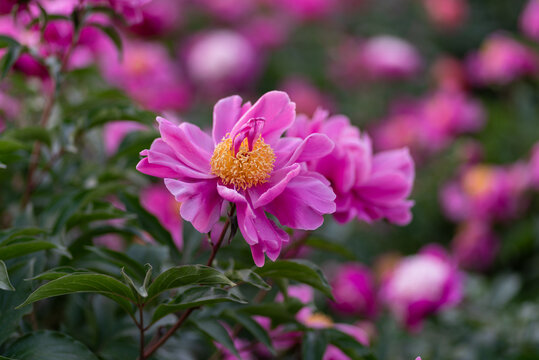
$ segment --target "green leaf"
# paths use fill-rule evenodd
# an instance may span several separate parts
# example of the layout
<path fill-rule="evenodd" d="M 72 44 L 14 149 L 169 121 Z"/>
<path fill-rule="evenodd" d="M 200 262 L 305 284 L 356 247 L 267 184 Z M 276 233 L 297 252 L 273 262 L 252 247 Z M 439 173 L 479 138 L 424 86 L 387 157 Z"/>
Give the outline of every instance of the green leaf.
<path fill-rule="evenodd" d="M 18 43 L 14 44 L 10 44 L 7 51 L 2 58 L 0 62 L 0 70 L 1 78 L 3 79 L 19 57 L 23 49 L 23 47 Z"/>
<path fill-rule="evenodd" d="M 239 359 L 240 357 L 228 332 L 217 320 L 207 319 L 202 320 L 198 319 L 197 320 L 193 320 L 190 322 L 196 326 L 201 332 L 205 334 L 212 339 L 222 345 Z"/>
<path fill-rule="evenodd" d="M 21 228 L 14 228 L 9 230 L 0 232 L 0 242 L 9 241 L 20 237 L 33 236 L 42 235 L 47 234 L 47 231 L 39 228 L 35 228 L 28 227 L 28 228 L 19 229 Z"/>
<path fill-rule="evenodd" d="M 11 37 L 4 35 L 0 35 L 0 48 L 4 48 L 12 46 L 20 45 L 18 41 Z"/>
<path fill-rule="evenodd" d="M 137 217 L 140 227 L 147 231 L 155 240 L 161 244 L 168 246 L 171 250 L 179 255 L 179 251 L 174 243 L 169 231 L 165 230 L 157 218 L 145 210 L 140 204 L 138 198 L 130 194 L 122 193 L 119 197 L 126 207 L 127 211 L 131 212 L 137 215 Z"/>
<path fill-rule="evenodd" d="M 62 266 L 60 267 L 54 268 L 42 273 L 30 278 L 26 279 L 27 281 L 34 280 L 54 280 L 59 278 L 68 274 L 77 273 L 88 273 L 90 270 L 82 269 L 76 269 L 72 267 L 68 266 Z"/>
<path fill-rule="evenodd" d="M 204 265 L 186 265 L 171 268 L 162 273 L 153 281 L 148 290 L 148 297 L 152 298 L 167 290 L 184 286 L 193 285 L 220 286 L 235 286 L 235 284 L 222 273 L 215 269 Z"/>
<path fill-rule="evenodd" d="M 10 345 L 5 354 L 6 356 L 15 358 L 18 360 L 60 360 L 99 360 L 85 345 L 63 333 L 47 330 L 43 330 L 30 333 L 18 339 Z"/>
<path fill-rule="evenodd" d="M 124 218 L 126 215 L 126 213 L 118 209 L 110 208 L 112 209 L 95 211 L 88 213 L 75 213 L 67 220 L 66 225 L 66 229 L 69 230 L 76 226 L 80 226 L 96 221 L 100 221 L 116 219 Z"/>
<path fill-rule="evenodd" d="M 31 142 L 38 141 L 45 144 L 50 147 L 52 140 L 51 135 L 47 129 L 39 126 L 27 126 L 27 127 L 15 129 L 6 132 L 6 136 L 13 138 L 22 142 Z"/>
<path fill-rule="evenodd" d="M 3 153 L 9 153 L 25 148 L 24 144 L 14 140 L 4 139 L 0 139 L 0 154 Z"/>
<path fill-rule="evenodd" d="M 304 335 L 302 342 L 302 360 L 322 360 L 324 354 L 327 346 L 327 340 L 324 333 L 319 331 L 307 331 Z"/>
<path fill-rule="evenodd" d="M 43 285 L 36 290 L 20 305 L 16 308 L 19 308 L 37 301 L 48 298 L 67 294 L 78 293 L 97 293 L 110 298 L 115 301 L 127 311 L 131 313 L 132 309 L 130 302 L 136 302 L 136 299 L 128 286 L 120 281 L 108 275 L 93 273 L 75 273 L 68 274 L 57 279 L 51 281 Z"/>
<path fill-rule="evenodd" d="M 86 122 L 81 130 L 86 131 L 90 129 L 104 124 L 108 122 L 122 120 L 128 120 L 140 122 L 140 123 L 152 126 L 155 123 L 156 114 L 148 111 L 139 110 L 129 105 L 118 105 L 120 104 L 105 106 L 102 105 L 97 107 L 88 112 Z"/>
<path fill-rule="evenodd" d="M 105 35 L 109 37 L 116 47 L 119 53 L 119 57 L 121 60 L 121 55 L 123 50 L 123 46 L 122 39 L 120 35 L 114 26 L 110 26 L 97 23 L 90 23 L 86 25 L 88 25 L 96 28 L 102 31 Z"/>
<path fill-rule="evenodd" d="M 276 355 L 275 350 L 273 347 L 271 339 L 269 335 L 265 329 L 257 322 L 247 315 L 239 312 L 230 311 L 226 311 L 225 316 L 236 322 L 240 324 L 254 336 L 256 340 L 265 345 L 272 355 Z"/>
<path fill-rule="evenodd" d="M 152 318 L 152 323 L 154 323 L 165 316 L 178 311 L 195 307 L 223 302 L 234 302 L 244 304 L 248 302 L 227 290 L 219 288 L 209 287 L 204 286 L 202 287 L 198 286 L 196 287 L 190 287 L 186 289 L 180 289 L 181 293 L 169 302 L 168 303 L 160 304 L 155 311 Z"/>
<path fill-rule="evenodd" d="M 351 253 L 349 249 L 344 246 L 331 241 L 326 240 L 321 238 L 314 237 L 310 237 L 306 240 L 305 245 L 325 252 L 329 252 L 337 254 L 348 260 L 356 260 L 355 256 Z"/>
<path fill-rule="evenodd" d="M 4 262 L 0 260 L 0 290 L 3 290 L 14 291 L 15 289 L 11 283 L 9 279 L 7 268 Z"/>
<path fill-rule="evenodd" d="M 3 246 L 0 246 L 0 260 L 4 260 L 22 256 L 31 253 L 43 250 L 52 249 L 58 247 L 54 244 L 46 241 L 38 240 L 30 241 L 18 243 L 11 244 Z"/>
<path fill-rule="evenodd" d="M 315 265 L 308 261 L 302 260 L 281 260 L 279 261 L 268 263 L 264 266 L 255 270 L 256 273 L 263 277 L 291 279 L 308 285 L 319 290 L 332 299 L 331 287 L 321 270 Z"/>
<path fill-rule="evenodd" d="M 150 264 L 146 264 L 146 274 L 144 278 L 143 284 L 141 286 L 137 286 L 133 280 L 126 273 L 122 267 L 121 272 L 123 279 L 124 277 L 125 282 L 129 285 L 131 289 L 135 291 L 134 295 L 143 297 L 141 298 L 145 298 L 148 296 L 147 289 L 148 284 L 151 278 L 152 271 L 152 267 Z"/>
<path fill-rule="evenodd" d="M 239 270 L 228 271 L 224 274 L 233 281 L 238 283 L 242 282 L 250 284 L 256 287 L 267 291 L 271 290 L 271 286 L 261 278 L 258 274 L 254 272 L 250 269 L 243 269 Z"/>
<path fill-rule="evenodd" d="M 268 302 L 242 307 L 239 312 L 249 315 L 257 315 L 271 318 L 274 325 L 284 323 L 295 323 L 295 315 L 304 305 L 296 299 L 294 299 L 285 303 Z"/>
<path fill-rule="evenodd" d="M 123 253 L 108 249 L 103 247 L 99 247 L 87 246 L 86 249 L 92 252 L 111 263 L 116 265 L 119 267 L 125 267 L 126 271 L 137 279 L 142 280 L 145 276 L 148 270 L 142 265 L 138 262 L 134 260 L 127 255 Z"/>
<path fill-rule="evenodd" d="M 353 337 L 348 334 L 343 332 L 336 329 L 324 329 L 323 331 L 325 334 L 327 341 L 342 350 L 342 351 L 353 359 L 361 359 L 366 356 L 370 355 L 370 350 L 360 343 Z"/>

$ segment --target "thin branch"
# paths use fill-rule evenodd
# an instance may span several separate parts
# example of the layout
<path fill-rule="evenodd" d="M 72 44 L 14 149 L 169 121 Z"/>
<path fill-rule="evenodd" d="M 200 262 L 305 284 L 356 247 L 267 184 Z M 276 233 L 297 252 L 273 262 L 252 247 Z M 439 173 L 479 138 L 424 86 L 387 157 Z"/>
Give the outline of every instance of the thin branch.
<path fill-rule="evenodd" d="M 144 334 L 145 330 L 144 325 L 143 310 L 143 306 L 139 306 L 139 314 L 140 322 L 139 326 L 140 334 L 140 360 L 145 360 L 144 349 L 145 344 L 144 341 Z"/>

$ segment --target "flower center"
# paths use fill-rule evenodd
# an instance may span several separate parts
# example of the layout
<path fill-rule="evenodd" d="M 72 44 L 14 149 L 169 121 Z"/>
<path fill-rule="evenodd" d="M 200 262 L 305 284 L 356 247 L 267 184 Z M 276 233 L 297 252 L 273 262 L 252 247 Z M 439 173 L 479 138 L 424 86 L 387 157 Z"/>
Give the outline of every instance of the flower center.
<path fill-rule="evenodd" d="M 494 184 L 495 180 L 495 175 L 494 171 L 490 168 L 485 166 L 478 166 L 468 171 L 464 176 L 463 183 L 464 189 L 466 193 L 472 196 L 481 196 L 487 193 L 491 189 Z"/>
<path fill-rule="evenodd" d="M 226 137 L 216 146 L 210 162 L 212 173 L 220 177 L 222 181 L 225 185 L 230 185 L 243 190 L 267 182 L 267 181 L 274 166 L 275 156 L 273 149 L 259 136 L 252 146 L 251 151 L 249 148 L 248 137 L 244 138 L 236 152 L 234 151 L 232 138 Z"/>
<path fill-rule="evenodd" d="M 333 326 L 333 322 L 331 318 L 324 314 L 320 313 L 313 313 L 305 320 L 305 324 L 308 326 L 315 328 L 329 328 Z"/>

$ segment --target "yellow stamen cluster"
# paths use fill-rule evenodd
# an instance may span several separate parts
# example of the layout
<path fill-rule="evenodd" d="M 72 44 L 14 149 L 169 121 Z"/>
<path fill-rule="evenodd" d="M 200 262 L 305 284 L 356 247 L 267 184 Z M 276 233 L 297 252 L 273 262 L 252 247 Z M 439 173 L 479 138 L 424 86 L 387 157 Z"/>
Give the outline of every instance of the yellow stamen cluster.
<path fill-rule="evenodd" d="M 492 168 L 485 166 L 476 166 L 465 174 L 463 181 L 463 185 L 465 192 L 472 196 L 480 196 L 487 192 L 491 187 L 494 181 L 494 171 Z"/>
<path fill-rule="evenodd" d="M 332 327 L 334 323 L 333 322 L 331 318 L 324 314 L 320 313 L 312 313 L 305 321 L 306 325 L 309 326 L 319 328 L 328 328 Z"/>
<path fill-rule="evenodd" d="M 272 148 L 259 137 L 255 142 L 250 152 L 249 150 L 248 141 L 246 137 L 235 155 L 232 146 L 232 138 L 226 137 L 216 146 L 210 162 L 212 173 L 220 177 L 222 181 L 225 185 L 233 185 L 235 188 L 244 190 L 251 187 L 267 182 L 274 167 L 275 155 Z"/>

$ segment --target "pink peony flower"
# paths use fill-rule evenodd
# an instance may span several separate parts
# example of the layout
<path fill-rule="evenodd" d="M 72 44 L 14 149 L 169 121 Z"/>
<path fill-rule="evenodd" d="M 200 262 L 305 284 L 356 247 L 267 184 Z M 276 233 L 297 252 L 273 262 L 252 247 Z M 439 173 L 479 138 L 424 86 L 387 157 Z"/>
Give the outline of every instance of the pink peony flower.
<path fill-rule="evenodd" d="M 381 296 L 383 300 L 389 307 L 398 320 L 410 330 L 415 331 L 420 330 L 424 318 L 443 309 L 454 306 L 462 299 L 462 276 L 444 250 L 437 245 L 429 245 L 421 250 L 417 255 L 410 256 L 402 259 L 382 285 Z"/>
<path fill-rule="evenodd" d="M 442 28 L 449 29 L 453 29 L 462 25 L 468 13 L 468 5 L 467 0 L 423 0 L 424 7 L 430 20 L 436 25 Z"/>
<path fill-rule="evenodd" d="M 463 64 L 457 59 L 450 57 L 441 57 L 433 64 L 431 72 L 438 88 L 442 90 L 456 92 L 465 90 L 466 86 L 466 76 Z"/>
<path fill-rule="evenodd" d="M 358 129 L 350 124 L 349 119 L 342 115 L 328 117 L 327 111 L 319 110 L 314 115 L 311 121 L 304 115 L 298 115 L 295 124 L 288 130 L 288 135 L 300 137 L 305 139 L 314 134 L 324 134 L 334 141 L 336 145 L 332 152 L 325 157 L 309 162 L 309 169 L 318 172 L 323 175 L 330 181 L 337 196 L 336 202 L 337 209 L 334 215 L 336 220 L 340 222 L 347 222 L 355 218 L 371 223 L 370 222 L 384 218 L 395 224 L 404 225 L 411 221 L 411 214 L 410 210 L 413 205 L 413 201 L 405 199 L 410 195 L 414 179 L 414 164 L 407 149 L 402 149 L 383 152 L 373 155 L 371 140 L 367 135 L 361 135 Z"/>
<path fill-rule="evenodd" d="M 340 267 L 332 282 L 332 292 L 336 302 L 331 302 L 332 307 L 342 313 L 351 314 L 369 317 L 373 317 L 376 312 L 376 291 L 373 276 L 368 268 L 358 263 L 351 263 Z"/>
<path fill-rule="evenodd" d="M 117 121 L 113 122 L 110 122 L 105 125 L 103 129 L 105 150 L 106 154 L 110 156 L 116 153 L 121 143 L 127 134 L 134 131 L 146 130 L 148 128 L 146 126 L 140 123 L 133 121 Z"/>
<path fill-rule="evenodd" d="M 479 85 L 505 85 L 526 75 L 535 74 L 538 66 L 537 61 L 537 57 L 533 51 L 504 33 L 495 33 L 487 38 L 478 52 L 473 53 L 468 57 L 467 62 L 468 74 L 472 82 Z"/>
<path fill-rule="evenodd" d="M 242 22 L 242 25 L 239 30 L 243 35 L 258 51 L 263 50 L 273 49 L 283 45 L 287 40 L 292 26 L 290 22 L 285 18 L 276 14 L 266 14 L 262 15 L 257 15 L 250 17 Z"/>
<path fill-rule="evenodd" d="M 191 96 L 189 89 L 182 80 L 181 74 L 179 69 L 170 57 L 165 48 L 156 43 L 133 41 L 124 41 L 124 48 L 122 61 L 116 56 L 112 56 L 108 53 L 101 58 L 101 69 L 104 76 L 110 83 L 124 90 L 144 107 L 157 111 L 185 109 L 190 104 Z"/>
<path fill-rule="evenodd" d="M 221 100 L 215 105 L 212 136 L 208 135 L 192 124 L 186 123 L 177 126 L 162 118 L 158 118 L 159 128 L 162 137 L 155 140 L 150 149 L 140 153 L 144 157 L 136 168 L 146 174 L 164 178 L 166 186 L 182 205 L 180 212 L 184 219 L 191 222 L 198 231 L 205 233 L 219 220 L 225 200 L 236 206 L 239 229 L 251 249 L 255 265 L 260 266 L 264 265 L 265 253 L 272 261 L 278 257 L 283 243 L 289 242 L 289 235 L 268 218 L 266 213 L 272 214 L 284 226 L 297 229 L 314 230 L 323 223 L 323 215 L 335 211 L 335 196 L 327 180 L 317 173 L 308 170 L 301 164 L 324 156 L 332 151 L 334 145 L 326 135 L 313 134 L 304 139 L 287 137 L 280 138 L 284 131 L 293 124 L 295 116 L 294 105 L 285 92 L 272 91 L 264 95 L 253 105 L 247 103 L 242 105 L 240 96 L 233 96 Z"/>
<path fill-rule="evenodd" d="M 409 77 L 417 73 L 421 67 L 422 61 L 417 51 L 411 44 L 404 40 L 397 37 L 385 35 L 372 37 L 363 44 L 360 51 L 361 64 L 366 76 L 371 77 L 389 79 Z"/>
<path fill-rule="evenodd" d="M 471 221 L 462 225 L 456 235 L 452 242 L 452 251 L 454 256 L 460 267 L 471 270 L 482 271 L 486 270 L 493 262 L 499 250 L 499 240 L 492 231 L 489 224 L 481 221 Z"/>
<path fill-rule="evenodd" d="M 514 218 L 524 206 L 523 194 L 529 184 L 529 175 L 527 166 L 518 163 L 512 166 L 502 167 L 489 166 L 481 164 L 471 166 L 465 169 L 458 179 L 452 181 L 443 187 L 441 194 L 442 207 L 447 217 L 456 222 L 473 219 L 488 220 L 494 219 L 501 220 Z"/>
<path fill-rule="evenodd" d="M 180 250 L 183 248 L 183 238 L 182 234 L 183 228 L 183 224 L 180 213 L 181 204 L 175 200 L 175 199 L 166 188 L 161 185 L 152 185 L 142 191 L 140 199 L 143 207 L 149 212 L 155 216 L 166 230 L 169 231 L 177 248 Z"/>
<path fill-rule="evenodd" d="M 533 147 L 532 154 L 529 166 L 530 169 L 531 183 L 535 188 L 539 189 L 539 143 L 538 143 Z"/>
<path fill-rule="evenodd" d="M 183 52 L 183 58 L 185 62 L 185 67 L 188 75 L 195 85 L 210 93 L 222 93 L 238 87 L 243 87 L 253 80 L 256 72 L 257 58 L 256 51 L 249 41 L 240 34 L 230 30 L 214 30 L 198 34 L 191 38 Z"/>
<path fill-rule="evenodd" d="M 520 17 L 520 26 L 521 30 L 525 35 L 534 40 L 539 41 L 539 0 L 529 0 L 529 1 Z"/>

